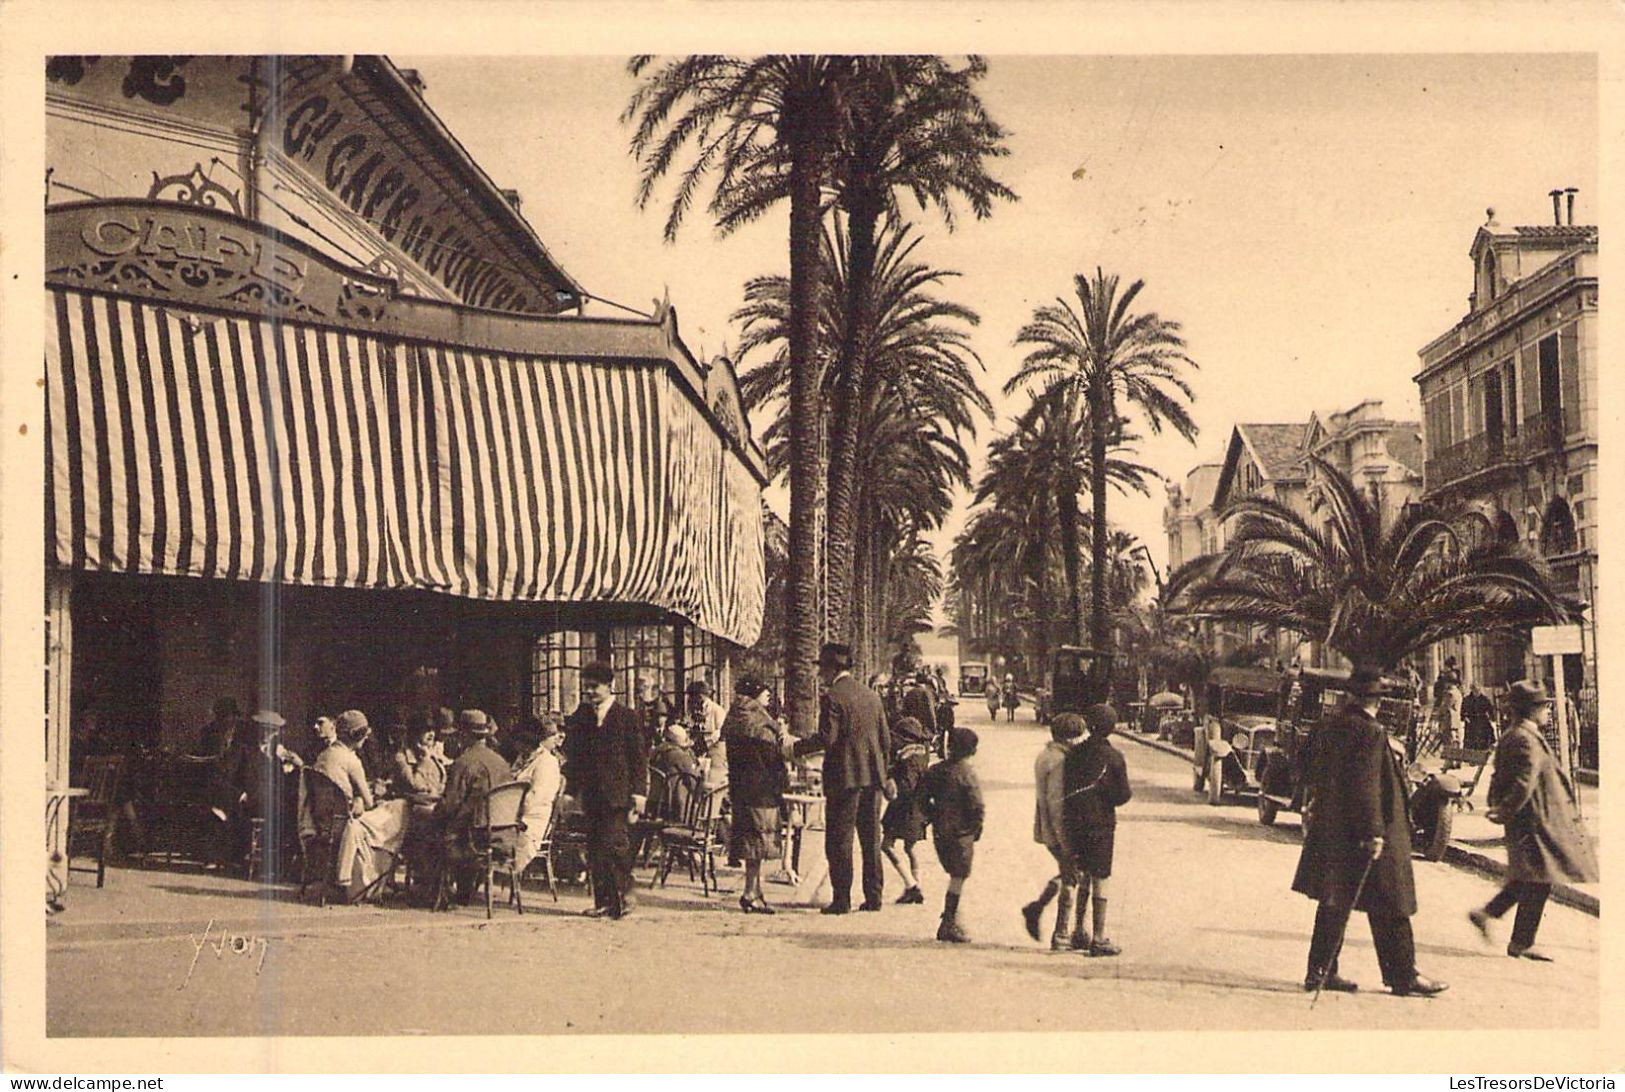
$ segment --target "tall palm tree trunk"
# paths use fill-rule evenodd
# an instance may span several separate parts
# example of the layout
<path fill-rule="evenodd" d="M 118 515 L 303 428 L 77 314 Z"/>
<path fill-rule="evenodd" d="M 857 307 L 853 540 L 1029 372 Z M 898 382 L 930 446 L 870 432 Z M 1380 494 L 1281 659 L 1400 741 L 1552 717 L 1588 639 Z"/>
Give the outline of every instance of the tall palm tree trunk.
<path fill-rule="evenodd" d="M 1092 606 L 1090 632 L 1090 646 L 1098 650 L 1107 650 L 1109 646 L 1109 606 L 1107 596 L 1107 560 L 1108 542 L 1106 484 L 1106 440 L 1107 414 L 1097 400 L 1092 400 L 1091 457 L 1090 473 L 1092 510 L 1091 581 Z"/>
<path fill-rule="evenodd" d="M 868 362 L 865 347 L 869 322 L 870 287 L 875 261 L 875 237 L 880 211 L 879 201 L 862 198 L 850 202 L 848 220 L 847 298 L 844 303 L 846 313 L 837 365 L 838 371 L 832 417 L 828 505 L 828 581 L 831 592 L 825 605 L 827 629 L 831 634 L 845 634 L 851 602 L 856 502 L 856 461 L 863 394 Z"/>
<path fill-rule="evenodd" d="M 820 206 L 819 173 L 810 134 L 801 132 L 792 145 L 790 176 L 790 305 L 788 346 L 791 363 L 790 396 L 790 506 L 784 674 L 791 731 L 799 737 L 811 736 L 816 730 L 817 690 L 816 664 L 819 650 L 817 497 L 820 477 L 821 418 L 818 391 L 820 383 L 814 350 L 816 333 L 816 295 L 820 279 Z"/>
<path fill-rule="evenodd" d="M 1079 541 L 1079 510 L 1076 491 L 1067 482 L 1059 492 L 1057 499 L 1058 519 L 1068 597 L 1070 631 L 1068 640 L 1081 645 L 1084 637 Z"/>

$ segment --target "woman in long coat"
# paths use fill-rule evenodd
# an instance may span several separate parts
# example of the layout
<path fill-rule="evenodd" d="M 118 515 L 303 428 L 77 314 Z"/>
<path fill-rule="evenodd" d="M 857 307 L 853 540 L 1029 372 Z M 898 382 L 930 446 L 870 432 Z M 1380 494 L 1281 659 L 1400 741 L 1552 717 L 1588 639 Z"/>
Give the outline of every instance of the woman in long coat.
<path fill-rule="evenodd" d="M 729 850 L 731 857 L 744 861 L 745 875 L 740 907 L 746 913 L 774 914 L 763 894 L 761 879 L 762 862 L 780 855 L 780 817 L 784 794 L 788 787 L 788 775 L 780 748 L 780 728 L 766 711 L 767 687 L 751 677 L 741 677 L 735 686 L 736 698 L 723 724 L 722 735 L 725 744 L 732 815 Z"/>
<path fill-rule="evenodd" d="M 1508 858 L 1507 883 L 1486 905 L 1469 913 L 1470 920 L 1488 940 L 1488 920 L 1498 919 L 1516 904 L 1517 912 L 1507 955 L 1545 962 L 1552 958 L 1533 945 L 1553 882 L 1596 883 L 1600 873 L 1589 840 L 1578 822 L 1576 793 L 1542 731 L 1551 718 L 1551 702 L 1542 684 L 1519 681 L 1510 690 L 1516 725 L 1502 736 L 1496 750 L 1489 796 L 1491 818 L 1505 823 Z"/>
<path fill-rule="evenodd" d="M 1421 976 L 1416 972 L 1414 942 L 1409 918 L 1417 908 L 1411 860 L 1410 824 L 1405 779 L 1385 729 L 1374 717 L 1383 691 L 1379 678 L 1359 672 L 1350 681 L 1351 702 L 1317 730 L 1310 763 L 1304 842 L 1292 889 L 1319 902 L 1304 988 L 1350 992 L 1358 987 L 1338 974 L 1338 952 L 1352 909 L 1367 913 L 1383 981 L 1398 995 L 1437 993 L 1446 987 Z"/>

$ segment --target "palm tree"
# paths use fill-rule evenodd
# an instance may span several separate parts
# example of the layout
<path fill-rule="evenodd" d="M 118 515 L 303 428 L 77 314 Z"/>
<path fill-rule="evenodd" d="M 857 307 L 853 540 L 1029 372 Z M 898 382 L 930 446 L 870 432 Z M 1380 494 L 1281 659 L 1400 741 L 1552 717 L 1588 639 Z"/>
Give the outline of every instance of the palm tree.
<path fill-rule="evenodd" d="M 984 60 L 973 56 L 959 69 L 937 56 L 878 56 L 858 60 L 850 82 L 833 177 L 837 203 L 848 219 L 841 302 L 845 312 L 837 345 L 827 504 L 828 628 L 835 633 L 844 632 L 852 597 L 861 413 L 856 412 L 868 392 L 867 373 L 879 348 L 874 327 L 882 299 L 870 286 L 884 257 L 881 226 L 898 221 L 897 192 L 910 191 L 922 209 L 934 204 L 952 231 L 955 197 L 964 199 L 978 220 L 990 216 L 995 199 L 1015 200 L 1015 193 L 988 175 L 985 160 L 1008 155 L 1002 128 L 989 117 L 974 87 L 987 74 Z"/>
<path fill-rule="evenodd" d="M 1224 553 L 1194 558 L 1171 575 L 1166 591 L 1172 608 L 1197 616 L 1282 627 L 1327 644 L 1351 661 L 1356 671 L 1384 672 L 1438 641 L 1467 634 L 1511 630 L 1567 620 L 1574 612 L 1560 599 L 1541 565 L 1513 538 L 1498 535 L 1490 521 L 1472 510 L 1442 514 L 1427 505 L 1409 505 L 1385 528 L 1382 510 L 1338 468 L 1312 457 L 1321 478 L 1321 498 L 1329 514 L 1325 526 L 1317 526 L 1287 506 L 1265 497 L 1247 497 L 1229 505 L 1224 517 L 1237 520 Z"/>
<path fill-rule="evenodd" d="M 1017 420 L 1011 432 L 991 442 L 986 467 L 973 501 L 980 504 L 992 498 L 1030 512 L 1034 516 L 1032 533 L 1041 534 L 1051 526 L 1058 532 L 1067 588 L 1072 641 L 1081 643 L 1083 632 L 1081 586 L 1082 542 L 1090 537 L 1082 533 L 1078 494 L 1095 486 L 1091 460 L 1095 457 L 1092 425 L 1076 389 L 1059 383 L 1041 394 Z M 1149 482 L 1158 478 L 1153 470 L 1130 460 L 1129 436 L 1121 436 L 1105 456 L 1102 479 L 1121 492 L 1132 490 L 1149 496 Z"/>
<path fill-rule="evenodd" d="M 1109 649 L 1110 611 L 1106 584 L 1108 528 L 1106 492 L 1107 451 L 1124 436 L 1126 412 L 1137 410 L 1155 434 L 1167 424 L 1191 441 L 1198 430 L 1186 407 L 1193 393 L 1180 371 L 1197 366 L 1186 353 L 1179 325 L 1152 312 L 1132 313 L 1131 308 L 1145 283 L 1137 280 L 1118 296 L 1119 279 L 1098 269 L 1093 279 L 1077 274 L 1073 281 L 1079 306 L 1076 310 L 1063 298 L 1035 310 L 1031 321 L 1020 329 L 1015 344 L 1034 346 L 1005 392 L 1033 384 L 1044 392 L 1070 387 L 1082 397 L 1091 426 L 1090 489 L 1092 503 L 1091 646 Z"/>
<path fill-rule="evenodd" d="M 685 148 L 694 147 L 694 157 L 682 174 L 666 223 L 665 237 L 672 239 L 706 176 L 715 175 L 715 187 L 709 209 L 722 235 L 756 219 L 784 199 L 789 203 L 789 295 L 788 322 L 791 509 L 786 613 L 785 678 L 792 730 L 808 736 L 816 726 L 818 623 L 813 610 L 818 588 L 815 497 L 821 470 L 817 391 L 821 383 L 813 358 L 816 297 L 821 279 L 819 237 L 823 211 L 821 195 L 828 173 L 853 58 L 807 55 L 736 58 L 699 54 L 655 66 L 652 56 L 632 57 L 627 71 L 641 80 L 623 113 L 623 122 L 636 122 L 630 149 L 640 161 L 639 206 L 646 206 Z"/>
<path fill-rule="evenodd" d="M 904 539 L 893 531 L 908 524 L 927 531 L 938 526 L 952 508 L 952 485 L 969 483 L 969 464 L 960 437 L 974 434 L 978 415 L 991 415 L 991 406 L 975 379 L 981 362 L 969 345 L 969 329 L 979 321 L 974 311 L 940 297 L 936 290 L 958 274 L 936 268 L 914 257 L 920 241 L 907 225 L 889 218 L 881 227 L 865 308 L 870 315 L 863 387 L 849 414 L 858 428 L 852 455 L 858 484 L 851 501 L 862 516 L 853 550 L 862 578 L 844 629 L 830 631 L 850 638 L 868 669 L 880 666 L 875 654 L 883 637 L 869 615 L 884 576 L 887 551 Z M 783 277 L 763 276 L 746 284 L 745 302 L 732 318 L 741 324 L 740 359 L 768 350 L 772 353 L 741 375 L 741 393 L 748 409 L 777 403 L 781 410 L 762 433 L 770 470 L 777 474 L 787 465 L 786 418 L 782 410 L 790 376 L 787 342 L 788 284 Z M 818 298 L 817 352 L 827 356 L 842 340 L 847 322 L 850 240 L 838 216 L 824 238 L 826 283 Z M 833 403 L 838 371 L 824 371 L 825 405 Z M 832 573 L 830 598 L 853 594 L 839 589 Z"/>

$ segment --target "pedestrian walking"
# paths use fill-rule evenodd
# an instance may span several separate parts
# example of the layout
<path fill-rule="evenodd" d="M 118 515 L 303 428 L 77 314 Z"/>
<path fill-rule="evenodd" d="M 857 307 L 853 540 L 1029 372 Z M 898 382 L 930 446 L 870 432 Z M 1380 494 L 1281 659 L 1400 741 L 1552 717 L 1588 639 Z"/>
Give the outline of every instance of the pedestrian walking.
<path fill-rule="evenodd" d="M 744 879 L 740 905 L 743 912 L 770 915 L 775 912 L 765 899 L 761 881 L 762 862 L 780 857 L 780 814 L 789 778 L 781 754 L 781 740 L 788 734 L 766 712 L 767 687 L 753 676 L 743 675 L 735 682 L 735 700 L 727 715 L 723 730 L 730 774 L 729 790 L 732 813 L 729 834 L 730 854 L 744 863 Z"/>
<path fill-rule="evenodd" d="M 1382 725 L 1375 718 L 1384 690 L 1377 674 L 1357 670 L 1347 685 L 1351 701 L 1317 730 L 1310 763 L 1304 819 L 1304 844 L 1291 888 L 1318 902 L 1304 990 L 1357 991 L 1357 984 L 1339 974 L 1339 956 L 1349 918 L 1354 909 L 1367 913 L 1383 981 L 1396 996 L 1434 996 L 1448 987 L 1417 973 L 1410 917 L 1417 908 L 1411 861 L 1410 824 L 1403 771 Z"/>
<path fill-rule="evenodd" d="M 957 914 L 964 885 L 971 873 L 976 842 L 981 836 L 985 815 L 984 801 L 971 759 L 975 754 L 979 741 L 977 734 L 969 728 L 956 728 L 948 735 L 949 758 L 927 770 L 921 785 L 922 805 L 932 830 L 933 844 L 942 867 L 949 877 L 942 916 L 936 936 L 938 942 L 965 943 L 971 940 Z"/>
<path fill-rule="evenodd" d="M 864 901 L 859 909 L 872 912 L 881 910 L 883 879 L 880 846 L 880 801 L 892 740 L 880 697 L 851 674 L 852 654 L 849 645 L 828 642 L 821 648 L 819 668 L 827 690 L 821 704 L 818 733 L 804 741 L 787 740 L 783 748 L 786 759 L 822 752 L 826 823 L 825 848 L 833 899 L 821 912 L 827 914 L 849 913 L 853 870 L 852 842 L 855 834 L 860 844 Z"/>
<path fill-rule="evenodd" d="M 593 661 L 581 668 L 582 702 L 566 723 L 564 772 L 571 792 L 584 813 L 587 839 L 587 858 L 593 885 L 594 905 L 585 916 L 618 920 L 633 911 L 631 845 L 629 827 L 632 814 L 644 810 L 648 789 L 647 749 L 636 712 L 613 698 L 613 669 L 603 661 Z"/>
<path fill-rule="evenodd" d="M 1051 943 L 1051 950 L 1068 949 L 1073 938 L 1072 911 L 1078 880 L 1073 854 L 1066 835 L 1063 767 L 1067 754 L 1084 731 L 1084 720 L 1076 714 L 1066 713 L 1055 717 L 1050 729 L 1052 738 L 1039 753 L 1034 764 L 1035 792 L 1034 840 L 1046 848 L 1056 863 L 1057 871 L 1047 882 L 1037 899 L 1023 907 L 1022 914 L 1026 930 L 1033 940 L 1040 941 L 1042 916 L 1051 900 L 1059 899 Z"/>
<path fill-rule="evenodd" d="M 1489 697 L 1485 695 L 1476 681 L 1462 702 L 1461 711 L 1464 746 L 1470 749 L 1487 750 L 1494 747 L 1496 738 L 1493 722 L 1493 707 Z"/>
<path fill-rule="evenodd" d="M 1506 883 L 1484 907 L 1468 912 L 1470 921 L 1488 941 L 1490 922 L 1517 906 L 1512 935 L 1505 952 L 1510 956 L 1550 963 L 1552 957 L 1534 945 L 1553 882 L 1596 883 L 1600 873 L 1590 842 L 1578 820 L 1576 791 L 1543 732 L 1552 715 L 1551 700 L 1542 684 L 1521 679 L 1511 686 L 1514 723 L 1497 745 L 1489 794 L 1490 818 L 1505 825 L 1508 860 Z"/>
<path fill-rule="evenodd" d="M 1122 950 L 1110 940 L 1107 928 L 1110 880 L 1113 864 L 1117 809 L 1132 799 L 1124 757 L 1108 742 L 1118 716 L 1110 704 L 1098 703 L 1085 710 L 1088 737 L 1070 749 L 1063 762 L 1062 778 L 1065 797 L 1064 822 L 1078 877 L 1076 916 L 1070 941 L 1071 948 L 1096 957 L 1118 956 Z M 1092 908 L 1092 936 L 1086 922 Z"/>
<path fill-rule="evenodd" d="M 1007 714 L 1007 721 L 1013 722 L 1016 708 L 1020 705 L 1020 700 L 1013 675 L 1007 674 L 1004 681 L 1003 692 L 1003 704 Z"/>
<path fill-rule="evenodd" d="M 925 836 L 926 820 L 921 806 L 920 783 L 930 763 L 931 740 L 917 718 L 904 716 L 893 725 L 892 736 L 895 747 L 885 788 L 888 801 L 882 820 L 882 851 L 903 880 L 906 889 L 896 901 L 899 905 L 924 904 L 925 898 L 918 879 L 919 869 L 916 846 Z M 900 840 L 902 844 L 901 854 L 896 846 Z"/>
<path fill-rule="evenodd" d="M 1002 701 L 1002 693 L 998 684 L 990 678 L 986 684 L 984 696 L 990 720 L 996 722 Z"/>

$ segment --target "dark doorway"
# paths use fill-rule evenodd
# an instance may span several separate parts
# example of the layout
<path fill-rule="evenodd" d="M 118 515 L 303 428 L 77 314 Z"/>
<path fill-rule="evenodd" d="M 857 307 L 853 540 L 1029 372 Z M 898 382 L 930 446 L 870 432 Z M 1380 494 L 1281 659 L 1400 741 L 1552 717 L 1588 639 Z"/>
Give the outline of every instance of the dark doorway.
<path fill-rule="evenodd" d="M 1547 431 L 1547 439 L 1553 443 L 1561 436 L 1562 404 L 1557 335 L 1553 335 L 1539 342 L 1539 385 L 1541 418 Z"/>

